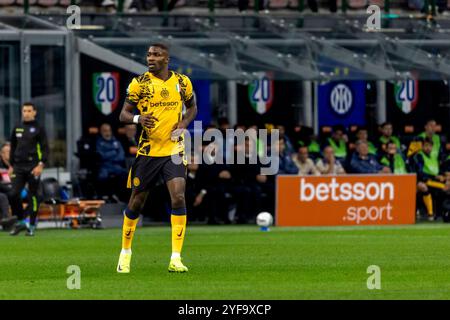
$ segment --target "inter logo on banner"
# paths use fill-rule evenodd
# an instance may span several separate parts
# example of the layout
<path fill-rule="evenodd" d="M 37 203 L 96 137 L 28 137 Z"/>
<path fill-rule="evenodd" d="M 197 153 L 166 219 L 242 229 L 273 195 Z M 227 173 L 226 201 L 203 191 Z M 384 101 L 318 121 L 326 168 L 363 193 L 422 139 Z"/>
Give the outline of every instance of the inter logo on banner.
<path fill-rule="evenodd" d="M 273 81 L 270 73 L 262 72 L 255 73 L 257 77 L 248 87 L 248 95 L 251 105 L 255 111 L 259 114 L 263 114 L 267 112 L 270 108 L 272 106 L 274 90 L 273 87 Z"/>
<path fill-rule="evenodd" d="M 328 126 L 337 125 L 337 124 L 346 126 L 353 125 L 365 125 L 365 109 L 366 105 L 365 92 L 366 81 L 332 81 L 318 86 L 318 118 L 319 126 Z"/>
<path fill-rule="evenodd" d="M 94 102 L 96 106 L 103 114 L 107 115 L 114 111 L 117 108 L 119 100 L 119 73 L 115 72 L 104 72 L 100 73 L 93 73 L 93 96 Z"/>
<path fill-rule="evenodd" d="M 404 81 L 398 81 L 394 86 L 394 92 L 396 104 L 400 109 L 403 113 L 408 114 L 416 108 L 418 100 L 418 79 L 409 79 Z"/>

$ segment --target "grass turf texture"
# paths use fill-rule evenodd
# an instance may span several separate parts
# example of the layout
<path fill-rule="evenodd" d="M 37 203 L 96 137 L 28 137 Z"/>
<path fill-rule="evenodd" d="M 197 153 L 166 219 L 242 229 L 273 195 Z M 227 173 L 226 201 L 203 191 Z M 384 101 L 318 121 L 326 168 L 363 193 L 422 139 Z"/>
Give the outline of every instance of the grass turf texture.
<path fill-rule="evenodd" d="M 256 226 L 193 226 L 188 229 L 184 250 L 184 261 L 191 270 L 186 274 L 171 274 L 167 272 L 170 253 L 170 229 L 166 227 L 138 228 L 133 246 L 133 256 L 130 274 L 117 274 L 115 270 L 120 249 L 121 229 L 97 230 L 38 230 L 35 238 L 25 237 L 23 233 L 14 238 L 4 232 L 0 233 L 2 252 L 0 256 L 0 299 L 7 299 L 446 299 L 450 298 L 450 225 L 440 224 L 419 224 L 411 226 L 389 227 L 272 228 L 270 232 L 261 232 Z M 81 290 L 68 290 L 65 283 L 70 275 L 65 271 L 69 265 L 78 265 L 81 269 Z M 381 269 L 381 290 L 368 290 L 366 284 L 369 275 L 366 271 L 369 265 L 378 265 Z"/>

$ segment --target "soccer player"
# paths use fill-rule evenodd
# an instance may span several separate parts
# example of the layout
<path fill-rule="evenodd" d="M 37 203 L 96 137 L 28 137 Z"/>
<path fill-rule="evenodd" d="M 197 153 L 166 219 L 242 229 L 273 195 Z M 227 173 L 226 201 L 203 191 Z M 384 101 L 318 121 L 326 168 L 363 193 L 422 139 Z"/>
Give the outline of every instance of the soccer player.
<path fill-rule="evenodd" d="M 12 132 L 11 140 L 10 163 L 11 167 L 9 173 L 12 180 L 12 189 L 10 194 L 12 213 L 17 216 L 18 221 L 10 235 L 18 235 L 22 230 L 27 230 L 26 236 L 34 236 L 36 220 L 39 206 L 38 189 L 40 182 L 40 177 L 48 157 L 48 147 L 45 129 L 36 122 L 37 110 L 35 106 L 31 103 L 24 103 L 22 107 L 22 123 L 14 128 Z M 21 193 L 26 184 L 28 184 L 29 198 L 31 202 L 28 206 L 30 213 L 30 221 L 28 225 L 25 221 L 25 214 L 23 208 L 21 197 Z"/>
<path fill-rule="evenodd" d="M 129 174 L 128 181 L 128 187 L 133 189 L 127 208 L 125 208 L 122 238 L 122 249 L 117 267 L 117 273 L 130 273 L 131 246 L 139 215 L 145 203 L 149 189 L 157 180 L 160 175 L 164 178 L 170 194 L 172 210 L 171 215 L 172 237 L 172 253 L 168 269 L 171 272 L 187 272 L 188 268 L 182 263 L 180 254 L 182 249 L 186 228 L 185 180 L 186 170 L 186 163 L 184 151 L 183 131 L 197 115 L 197 108 L 190 79 L 186 76 L 175 72 L 168 69 L 169 57 L 169 49 L 163 44 L 153 44 L 148 48 L 147 57 L 148 71 L 132 80 L 129 85 L 125 102 L 120 115 L 120 121 L 128 123 L 139 123 L 143 128 L 140 138 L 137 155 Z M 183 103 L 187 109 L 183 118 L 182 114 Z M 140 112 L 137 116 L 133 113 L 136 109 Z"/>

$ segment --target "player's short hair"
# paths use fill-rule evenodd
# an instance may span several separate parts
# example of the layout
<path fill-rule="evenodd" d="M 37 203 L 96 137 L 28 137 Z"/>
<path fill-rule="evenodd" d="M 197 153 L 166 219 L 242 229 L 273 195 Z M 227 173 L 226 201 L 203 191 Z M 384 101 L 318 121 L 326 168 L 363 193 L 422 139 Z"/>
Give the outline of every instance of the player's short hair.
<path fill-rule="evenodd" d="M 391 122 L 387 121 L 385 122 L 384 122 L 379 126 L 382 128 L 383 128 L 388 125 L 394 126 L 393 125 Z"/>
<path fill-rule="evenodd" d="M 157 47 L 161 49 L 167 51 L 165 52 L 169 53 L 169 47 L 166 45 L 162 43 L 154 43 L 150 45 L 149 48 L 152 47 Z"/>
<path fill-rule="evenodd" d="M 31 102 L 26 102 L 22 104 L 22 108 L 26 106 L 31 106 L 35 112 L 36 110 L 37 112 L 37 107 Z"/>

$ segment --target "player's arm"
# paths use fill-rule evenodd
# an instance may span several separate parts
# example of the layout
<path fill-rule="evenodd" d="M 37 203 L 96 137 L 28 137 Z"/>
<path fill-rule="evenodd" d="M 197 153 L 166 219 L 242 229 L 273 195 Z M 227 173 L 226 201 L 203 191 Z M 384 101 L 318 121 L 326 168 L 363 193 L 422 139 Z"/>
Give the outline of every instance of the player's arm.
<path fill-rule="evenodd" d="M 155 127 L 155 123 L 159 120 L 157 118 L 153 116 L 153 113 L 142 115 L 135 115 L 134 112 L 136 108 L 136 104 L 127 100 L 125 100 L 125 102 L 121 111 L 119 118 L 121 122 L 130 123 L 140 123 L 142 126 L 150 129 Z"/>
<path fill-rule="evenodd" d="M 183 118 L 178 124 L 175 129 L 186 129 L 189 125 L 195 118 L 197 114 L 197 107 L 196 103 L 195 96 L 192 84 L 189 78 L 188 77 L 184 77 L 184 83 L 186 84 L 185 89 L 184 100 L 184 104 L 186 108 L 186 110 L 185 114 Z"/>
<path fill-rule="evenodd" d="M 184 116 L 182 120 L 175 124 L 172 130 L 171 137 L 171 141 L 176 141 L 180 137 L 184 130 L 186 130 L 189 125 L 195 118 L 197 114 L 197 108 L 194 96 L 192 96 L 190 100 L 185 101 L 186 111 Z"/>
<path fill-rule="evenodd" d="M 194 94 L 191 98 L 191 99 L 185 102 L 186 110 L 185 114 L 181 122 L 184 129 L 188 127 L 191 122 L 196 118 L 197 112 L 197 107 Z"/>

